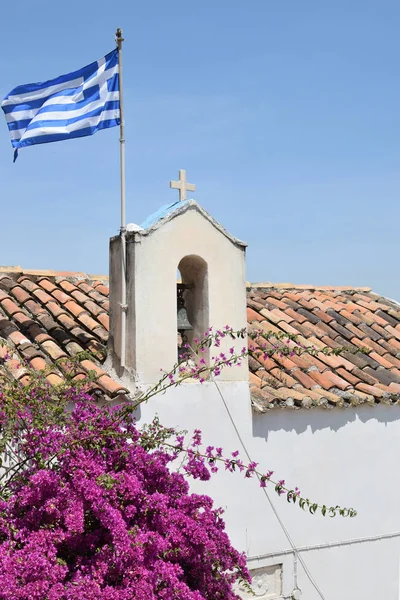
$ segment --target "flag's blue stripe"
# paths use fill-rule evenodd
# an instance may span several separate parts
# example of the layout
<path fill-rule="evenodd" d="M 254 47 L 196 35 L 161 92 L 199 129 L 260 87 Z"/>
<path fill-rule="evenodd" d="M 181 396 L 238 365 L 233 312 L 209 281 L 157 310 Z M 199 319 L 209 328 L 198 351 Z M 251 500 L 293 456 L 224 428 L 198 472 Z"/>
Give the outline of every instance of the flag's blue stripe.
<path fill-rule="evenodd" d="M 105 103 L 98 108 L 73 118 L 68 119 L 38 120 L 31 123 L 31 119 L 11 122 L 9 124 L 9 130 L 12 131 L 23 129 L 30 131 L 37 128 L 67 126 L 76 122 L 95 116 L 99 116 L 103 111 L 110 110 L 115 110 L 119 109 L 119 101 L 110 101 Z"/>
<path fill-rule="evenodd" d="M 35 92 L 40 90 L 44 90 L 49 87 L 69 82 L 79 78 L 86 80 L 96 73 L 98 69 L 97 61 L 73 73 L 65 75 L 59 77 L 48 81 L 22 85 L 15 88 L 4 98 L 7 99 L 11 96 L 25 94 L 31 92 Z"/>
<path fill-rule="evenodd" d="M 92 135 L 98 131 L 120 125 L 120 118 L 116 119 L 113 119 L 102 121 L 97 125 L 95 126 L 84 128 L 71 132 L 67 132 L 60 134 L 50 134 L 26 139 L 19 142 L 15 140 L 12 141 L 12 146 L 19 149 L 20 148 L 38 144 L 53 142 L 82 137 Z"/>
<path fill-rule="evenodd" d="M 120 90 L 119 89 L 119 75 L 120 74 L 116 73 L 111 78 L 107 80 L 107 88 L 109 92 L 112 92 Z"/>
<path fill-rule="evenodd" d="M 29 101 L 29 103 L 22 103 L 6 105 L 2 106 L 2 109 L 6 115 L 12 112 L 29 110 L 38 108 L 49 98 L 40 98 L 40 99 Z"/>
<path fill-rule="evenodd" d="M 18 95 L 45 89 L 51 86 L 65 83 L 81 77 L 86 81 L 95 75 L 98 71 L 98 62 L 96 61 L 89 65 L 71 73 L 57 77 L 57 78 L 43 82 L 22 85 L 15 88 L 5 97 L 5 100 L 14 95 Z M 116 65 L 118 61 L 118 50 L 115 49 L 105 57 L 106 61 L 106 69 L 110 68 Z"/>

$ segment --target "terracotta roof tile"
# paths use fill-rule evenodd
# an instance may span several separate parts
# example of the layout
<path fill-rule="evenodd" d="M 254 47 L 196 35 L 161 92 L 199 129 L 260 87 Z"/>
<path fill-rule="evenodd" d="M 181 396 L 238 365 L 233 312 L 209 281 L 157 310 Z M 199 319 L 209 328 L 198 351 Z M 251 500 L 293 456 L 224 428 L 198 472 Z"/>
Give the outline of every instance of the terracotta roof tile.
<path fill-rule="evenodd" d="M 293 319 L 301 324 L 307 320 L 306 317 L 297 311 L 293 310 L 291 307 L 287 307 L 285 311 L 288 316 L 292 317 L 292 319 Z"/>
<path fill-rule="evenodd" d="M 388 341 L 384 339 L 379 340 L 379 345 L 383 347 L 386 351 L 393 354 L 400 353 L 400 342 L 394 338 L 392 338 Z"/>
<path fill-rule="evenodd" d="M 63 357 L 66 357 L 67 355 L 54 341 L 50 340 L 45 340 L 47 341 L 42 342 L 41 346 L 46 353 L 55 361 Z"/>
<path fill-rule="evenodd" d="M 14 331 L 7 337 L 16 345 L 14 346 L 19 346 L 20 344 L 29 343 L 29 341 L 26 336 L 21 333 L 18 331 Z"/>
<path fill-rule="evenodd" d="M 388 331 L 387 330 L 376 323 L 371 326 L 371 327 L 375 332 L 379 334 L 382 338 L 388 341 L 389 340 L 394 336 Z"/>
<path fill-rule="evenodd" d="M 322 374 L 326 377 L 333 383 L 334 387 L 344 390 L 346 390 L 352 387 L 347 380 L 346 380 L 342 378 L 337 374 L 329 370 Z"/>
<path fill-rule="evenodd" d="M 47 278 L 43 277 L 38 279 L 37 282 L 40 286 L 48 292 L 50 293 L 58 287 Z"/>
<path fill-rule="evenodd" d="M 264 316 L 255 311 L 251 308 L 248 307 L 247 310 L 247 319 L 250 323 L 256 321 L 262 321 L 264 320 Z"/>
<path fill-rule="evenodd" d="M 65 309 L 55 302 L 51 300 L 46 305 L 47 310 L 49 310 L 54 317 L 58 317 L 62 314 L 66 314 L 66 313 Z"/>
<path fill-rule="evenodd" d="M 22 312 L 18 312 L 13 315 L 14 322 L 15 321 L 17 321 L 20 326 L 25 327 L 32 323 L 32 319 Z"/>
<path fill-rule="evenodd" d="M 62 304 L 64 304 L 72 299 L 71 298 L 71 297 L 63 292 L 63 291 L 57 288 L 52 291 L 52 294 L 56 300 Z"/>
<path fill-rule="evenodd" d="M 77 289 L 73 291 L 72 290 L 71 295 L 78 303 L 83 304 L 88 301 L 90 301 L 90 297 L 85 294 L 78 289 Z"/>
<path fill-rule="evenodd" d="M 70 316 L 65 313 L 61 314 L 57 317 L 59 322 L 60 322 L 63 327 L 69 330 L 72 330 L 75 326 L 76 328 L 76 321 Z"/>
<path fill-rule="evenodd" d="M 326 354 L 322 353 L 318 353 L 318 357 L 321 361 L 332 369 L 337 369 L 341 367 L 346 368 L 350 373 L 355 367 L 353 363 L 352 363 L 341 355 L 330 355 Z"/>
<path fill-rule="evenodd" d="M 11 316 L 20 311 L 20 307 L 8 297 L 4 299 L 0 303 L 2 308 L 7 314 Z"/>
<path fill-rule="evenodd" d="M 82 323 L 88 329 L 93 332 L 94 331 L 99 327 L 99 322 L 94 319 L 85 311 L 81 311 L 77 316 L 80 323 Z"/>
<path fill-rule="evenodd" d="M 32 292 L 35 297 L 39 299 L 42 304 L 46 304 L 51 301 L 52 301 L 53 298 L 45 291 L 39 288 Z"/>
<path fill-rule="evenodd" d="M 314 388 L 310 393 L 319 398 L 319 405 L 323 405 L 329 403 L 336 405 L 342 403 L 342 397 L 330 391 L 323 389 Z"/>
<path fill-rule="evenodd" d="M 58 283 L 64 291 L 70 293 L 73 291 L 77 290 L 76 286 L 72 284 L 72 283 L 65 279 L 61 278 L 58 282 Z"/>
<path fill-rule="evenodd" d="M 77 287 L 87 294 L 91 292 L 93 289 L 94 288 L 85 281 L 81 281 L 77 282 Z"/>
<path fill-rule="evenodd" d="M 99 326 L 92 330 L 94 335 L 95 335 L 105 344 L 107 343 L 109 335 L 108 334 L 108 333 L 103 327 Z"/>
<path fill-rule="evenodd" d="M 110 326 L 109 319 L 109 315 L 108 315 L 105 313 L 100 313 L 97 318 L 106 330 L 109 331 Z"/>
<path fill-rule="evenodd" d="M 253 373 L 250 372 L 249 377 L 250 385 L 254 385 L 259 388 L 261 388 L 262 383 L 263 383 L 261 379 Z"/>
<path fill-rule="evenodd" d="M 372 350 L 376 352 L 381 355 L 385 354 L 387 351 L 384 347 L 370 339 L 368 338 L 358 339 L 357 337 L 353 337 L 351 340 L 352 344 L 359 347 L 360 348 L 367 348 L 372 351 Z M 380 343 L 383 340 L 379 340 Z"/>
<path fill-rule="evenodd" d="M 39 370 L 39 371 L 44 370 L 47 368 L 47 364 L 45 360 L 39 357 L 36 357 L 30 361 L 30 363 L 34 369 Z"/>
<path fill-rule="evenodd" d="M 83 307 L 73 300 L 70 300 L 64 304 L 65 307 L 70 313 L 76 317 L 79 317 L 85 310 Z"/>
<path fill-rule="evenodd" d="M 322 387 L 326 390 L 328 390 L 334 387 L 335 387 L 335 385 L 327 375 L 328 371 L 324 372 L 326 373 L 321 373 L 317 370 L 313 371 L 309 371 L 310 376 L 318 385 Z"/>
<path fill-rule="evenodd" d="M 93 289 L 88 295 L 89 295 L 91 299 L 92 299 L 101 305 L 106 302 L 107 302 L 107 297 L 100 293 L 96 290 Z"/>
<path fill-rule="evenodd" d="M 72 342 L 68 342 L 64 345 L 67 351 L 70 356 L 74 356 L 84 351 L 84 348 L 79 344 L 77 342 L 71 341 Z"/>
<path fill-rule="evenodd" d="M 36 316 L 40 314 L 41 313 L 46 312 L 44 308 L 37 302 L 31 299 L 27 301 L 24 305 L 24 307 L 31 315 Z"/>
<path fill-rule="evenodd" d="M 102 282 L 100 282 L 96 285 L 97 284 L 93 284 L 97 291 L 106 296 L 108 296 L 109 292 L 109 290 L 108 288 L 104 286 Z"/>
<path fill-rule="evenodd" d="M 337 374 L 343 379 L 347 380 L 353 387 L 358 383 L 360 382 L 359 378 L 352 374 L 344 368 L 341 367 L 337 369 Z"/>
<path fill-rule="evenodd" d="M 390 325 L 389 324 L 386 328 L 385 326 L 386 331 L 390 334 L 391 334 L 398 340 L 400 340 L 400 328 L 397 327 L 395 328 Z"/>
<path fill-rule="evenodd" d="M 381 365 L 387 369 L 391 369 L 393 365 L 383 356 L 373 351 L 368 355 Z"/>
<path fill-rule="evenodd" d="M 5 363 L 5 367 L 6 371 L 10 372 L 13 378 L 17 379 L 17 380 L 21 379 L 25 374 L 26 376 L 27 371 L 22 365 L 20 360 L 12 358 L 12 359 L 6 361 Z"/>
<path fill-rule="evenodd" d="M 103 370 L 91 360 L 86 359 L 81 362 L 82 367 L 83 366 L 87 372 L 94 372 L 97 377 L 99 377 L 105 374 L 104 370 Z"/>
<path fill-rule="evenodd" d="M 291 371 L 291 373 L 292 377 L 302 384 L 303 387 L 306 388 L 311 389 L 315 387 L 319 384 L 306 373 L 299 369 L 296 369 Z"/>
<path fill-rule="evenodd" d="M 123 393 L 126 391 L 121 385 L 113 380 L 110 376 L 105 374 L 98 378 L 98 382 L 108 395 L 113 396 Z"/>
<path fill-rule="evenodd" d="M 378 387 L 377 386 L 373 386 L 363 383 L 357 383 L 356 388 L 375 397 L 380 398 L 384 395 L 384 391 Z"/>
<path fill-rule="evenodd" d="M 32 292 L 37 289 L 39 289 L 39 286 L 33 281 L 27 277 L 20 277 L 18 280 L 21 286 L 30 292 Z"/>
<path fill-rule="evenodd" d="M 106 309 L 103 307 L 98 305 L 94 302 L 92 300 L 88 299 L 83 305 L 86 310 L 96 317 L 97 316 L 102 313 L 106 312 Z"/>
<path fill-rule="evenodd" d="M 364 321 L 367 325 L 372 326 L 373 324 L 377 324 L 381 326 L 381 327 L 385 327 L 388 323 L 388 321 L 380 316 L 378 311 L 374 313 L 368 311 L 364 313 L 360 313 L 360 317 L 362 321 Z M 396 323 L 394 319 L 392 321 Z M 382 310 L 381 312 L 383 314 L 384 314 Z"/>
<path fill-rule="evenodd" d="M 366 370 L 362 369 L 358 369 L 357 367 L 353 369 L 352 374 L 357 377 L 358 377 L 359 382 L 364 382 L 370 385 L 374 385 L 378 383 L 378 379 L 373 375 L 369 374 Z"/>
<path fill-rule="evenodd" d="M 50 332 L 54 329 L 57 328 L 57 323 L 49 313 L 45 311 L 42 311 L 44 312 L 40 312 L 37 316 L 37 319 L 41 324 L 44 328 L 46 330 Z"/>
<path fill-rule="evenodd" d="M 287 387 L 294 387 L 297 383 L 297 382 L 292 376 L 285 372 L 281 369 L 277 367 L 278 368 L 272 369 L 271 369 L 270 373 L 274 378 L 277 381 Z M 293 374 L 294 370 L 290 372 Z"/>
<path fill-rule="evenodd" d="M 63 378 L 56 374 L 52 373 L 48 375 L 47 374 L 46 379 L 53 385 L 59 385 L 63 383 L 64 382 Z"/>
<path fill-rule="evenodd" d="M 400 359 L 388 353 L 387 353 L 383 355 L 383 357 L 387 362 L 391 364 L 391 365 L 390 369 L 393 366 L 398 368 L 399 370 L 400 366 Z"/>
<path fill-rule="evenodd" d="M 31 298 L 30 294 L 20 286 L 15 286 L 11 291 L 12 297 L 13 295 L 20 305 L 22 304 Z"/>
<path fill-rule="evenodd" d="M 27 329 L 27 333 L 29 336 L 35 343 L 40 344 L 47 340 L 51 340 L 52 339 L 50 335 L 41 327 L 36 323 L 32 322 L 30 326 Z"/>

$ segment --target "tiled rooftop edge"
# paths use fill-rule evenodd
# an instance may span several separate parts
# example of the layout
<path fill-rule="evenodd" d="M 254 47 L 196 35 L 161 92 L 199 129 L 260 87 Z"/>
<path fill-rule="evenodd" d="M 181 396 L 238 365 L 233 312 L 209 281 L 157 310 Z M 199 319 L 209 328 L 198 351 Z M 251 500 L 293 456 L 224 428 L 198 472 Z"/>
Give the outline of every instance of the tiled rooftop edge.
<path fill-rule="evenodd" d="M 91 282 L 96 281 L 101 281 L 104 285 L 108 285 L 109 277 L 108 275 L 100 274 L 92 274 L 83 272 L 71 271 L 38 270 L 34 269 L 23 269 L 19 266 L 0 266 L 0 275 L 6 275 L 15 280 L 22 276 L 32 277 L 36 278 L 43 277 L 53 280 L 57 278 L 61 278 L 73 281 L 87 281 Z"/>
<path fill-rule="evenodd" d="M 268 289 L 285 290 L 299 290 L 322 291 L 326 291 L 369 292 L 373 289 L 369 287 L 345 286 L 321 286 L 309 284 L 296 284 L 289 282 L 284 283 L 262 282 L 254 282 L 256 283 L 246 282 L 246 288 L 248 291 L 255 290 L 264 290 Z"/>

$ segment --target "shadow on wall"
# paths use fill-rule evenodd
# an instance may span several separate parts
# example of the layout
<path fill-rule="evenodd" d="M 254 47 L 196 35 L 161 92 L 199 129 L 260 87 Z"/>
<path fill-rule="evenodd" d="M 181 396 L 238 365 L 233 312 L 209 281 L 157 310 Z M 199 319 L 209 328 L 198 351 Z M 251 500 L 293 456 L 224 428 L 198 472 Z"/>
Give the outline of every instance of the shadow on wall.
<path fill-rule="evenodd" d="M 336 431 L 358 420 L 364 423 L 374 420 L 386 424 L 400 420 L 400 405 L 391 405 L 377 404 L 373 406 L 362 406 L 343 409 L 339 408 L 325 409 L 301 409 L 297 410 L 273 409 L 264 414 L 252 413 L 253 436 L 268 440 L 269 433 L 283 430 L 289 432 L 302 433 L 309 429 L 313 433 L 325 429 Z"/>

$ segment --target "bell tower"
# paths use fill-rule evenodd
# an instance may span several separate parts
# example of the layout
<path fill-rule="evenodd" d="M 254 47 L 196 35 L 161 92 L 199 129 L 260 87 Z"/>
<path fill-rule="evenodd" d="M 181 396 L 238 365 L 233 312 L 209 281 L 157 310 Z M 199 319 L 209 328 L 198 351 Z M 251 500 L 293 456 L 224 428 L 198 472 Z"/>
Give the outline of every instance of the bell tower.
<path fill-rule="evenodd" d="M 180 182 L 171 182 L 171 186 L 179 189 L 181 200 L 164 206 L 146 220 L 141 227 L 128 224 L 126 235 L 126 288 L 127 296 L 125 373 L 136 386 L 154 384 L 160 379 L 160 369 L 169 370 L 178 361 L 180 348 L 187 338 L 189 343 L 195 338 L 201 338 L 210 326 L 219 329 L 228 324 L 237 330 L 246 326 L 246 307 L 245 244 L 232 236 L 195 201 L 183 199 L 188 188 L 193 190 L 194 186 L 186 183 L 186 177 L 180 171 Z M 121 316 L 121 236 L 116 236 L 110 240 L 110 341 L 109 352 L 113 367 L 121 376 L 120 354 Z M 224 369 L 218 379 L 224 381 L 247 381 L 248 373 L 247 364 L 244 360 L 242 366 L 232 369 Z"/>

